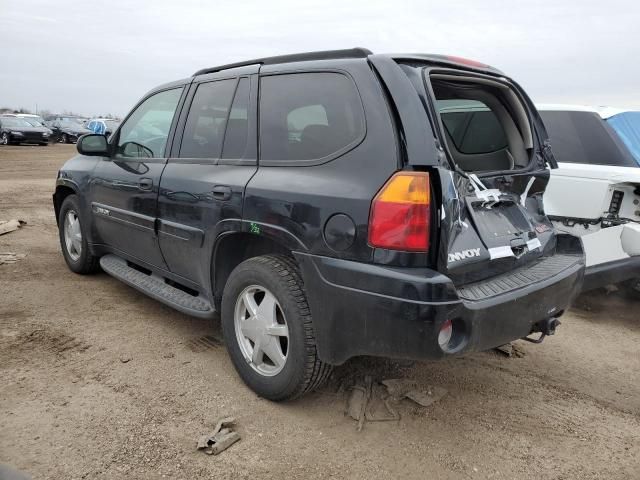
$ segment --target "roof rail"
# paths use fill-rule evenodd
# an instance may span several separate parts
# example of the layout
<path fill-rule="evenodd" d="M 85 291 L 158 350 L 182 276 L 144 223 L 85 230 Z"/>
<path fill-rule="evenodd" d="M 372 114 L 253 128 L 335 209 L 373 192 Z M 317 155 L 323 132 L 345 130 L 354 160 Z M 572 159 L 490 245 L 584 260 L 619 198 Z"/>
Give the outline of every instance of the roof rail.
<path fill-rule="evenodd" d="M 293 54 L 269 57 L 228 64 L 219 66 L 202 69 L 192 75 L 195 76 L 216 72 L 228 69 L 258 64 L 263 65 L 277 64 L 316 60 L 338 59 L 347 58 L 366 58 L 373 53 L 369 50 L 364 48 L 353 48 L 349 49 L 319 51 Z"/>

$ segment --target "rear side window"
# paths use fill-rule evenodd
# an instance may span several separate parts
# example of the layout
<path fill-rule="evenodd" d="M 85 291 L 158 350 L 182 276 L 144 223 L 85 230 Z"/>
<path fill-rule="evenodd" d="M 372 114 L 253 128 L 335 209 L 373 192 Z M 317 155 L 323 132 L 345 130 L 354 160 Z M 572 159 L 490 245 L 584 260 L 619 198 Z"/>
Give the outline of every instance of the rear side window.
<path fill-rule="evenodd" d="M 323 72 L 321 73 L 302 73 L 262 77 L 260 85 L 260 151 L 262 160 L 291 161 L 307 161 L 324 159 L 345 150 L 360 140 L 364 134 L 364 117 L 360 97 L 350 77 L 337 73 Z"/>
<path fill-rule="evenodd" d="M 591 112 L 569 111 L 539 111 L 549 135 L 552 149 L 556 161 L 560 162 L 620 166 L 636 166 L 634 159 L 624 147 L 609 126 L 597 113 Z"/>
<path fill-rule="evenodd" d="M 241 78 L 238 84 L 229 116 L 226 129 L 222 154 L 222 158 L 229 159 L 239 159 L 244 157 L 247 144 L 248 126 L 249 88 L 249 78 Z"/>
<path fill-rule="evenodd" d="M 475 100 L 442 100 L 437 102 L 445 129 L 459 152 L 466 154 L 481 154 L 495 152 L 508 146 L 507 137 L 501 124 L 494 112 L 482 102 Z"/>

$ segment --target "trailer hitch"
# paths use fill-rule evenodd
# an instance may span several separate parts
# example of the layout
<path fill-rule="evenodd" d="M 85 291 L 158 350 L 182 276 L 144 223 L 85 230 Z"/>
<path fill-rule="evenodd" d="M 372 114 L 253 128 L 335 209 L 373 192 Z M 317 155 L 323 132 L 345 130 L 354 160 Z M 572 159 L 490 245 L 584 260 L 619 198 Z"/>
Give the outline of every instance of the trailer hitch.
<path fill-rule="evenodd" d="M 557 317 L 552 317 L 545 320 L 539 322 L 535 324 L 533 328 L 531 333 L 541 332 L 540 338 L 523 337 L 523 340 L 533 343 L 538 344 L 542 342 L 546 336 L 550 335 L 554 335 L 556 329 L 561 323 Z"/>

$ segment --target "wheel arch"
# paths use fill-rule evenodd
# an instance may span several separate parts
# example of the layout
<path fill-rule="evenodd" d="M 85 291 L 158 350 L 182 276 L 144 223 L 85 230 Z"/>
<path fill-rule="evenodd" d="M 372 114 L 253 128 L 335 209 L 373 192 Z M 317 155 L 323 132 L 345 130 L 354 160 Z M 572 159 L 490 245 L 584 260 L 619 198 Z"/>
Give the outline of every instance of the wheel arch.
<path fill-rule="evenodd" d="M 59 220 L 59 214 L 62 204 L 66 198 L 70 195 L 78 193 L 78 188 L 75 184 L 71 182 L 66 181 L 64 182 L 58 182 L 53 197 L 53 202 L 56 220 L 57 224 Z"/>
<path fill-rule="evenodd" d="M 211 269 L 211 282 L 214 302 L 217 310 L 220 311 L 220 304 L 225 286 L 231 273 L 239 264 L 248 259 L 267 254 L 280 254 L 285 255 L 295 260 L 291 248 L 273 237 L 266 235 L 258 235 L 246 232 L 228 232 L 218 237 L 213 251 Z"/>

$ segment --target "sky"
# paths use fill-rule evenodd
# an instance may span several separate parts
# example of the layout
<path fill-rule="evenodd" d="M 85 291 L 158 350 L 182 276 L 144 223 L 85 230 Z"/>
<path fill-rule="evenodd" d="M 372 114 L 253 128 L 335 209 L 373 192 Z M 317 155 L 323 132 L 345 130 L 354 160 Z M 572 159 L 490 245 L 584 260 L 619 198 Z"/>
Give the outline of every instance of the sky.
<path fill-rule="evenodd" d="M 146 91 L 160 84 L 190 76 L 200 68 L 266 56 L 318 50 L 365 47 L 376 53 L 418 52 L 456 55 L 482 61 L 500 69 L 520 83 L 536 102 L 593 104 L 640 108 L 640 0 L 531 0 L 527 2 L 490 0 L 404 1 L 314 1 L 265 0 L 206 1 L 188 0 L 82 1 L 0 0 L 0 107 L 44 109 L 54 112 L 71 111 L 86 115 L 126 114 Z"/>

